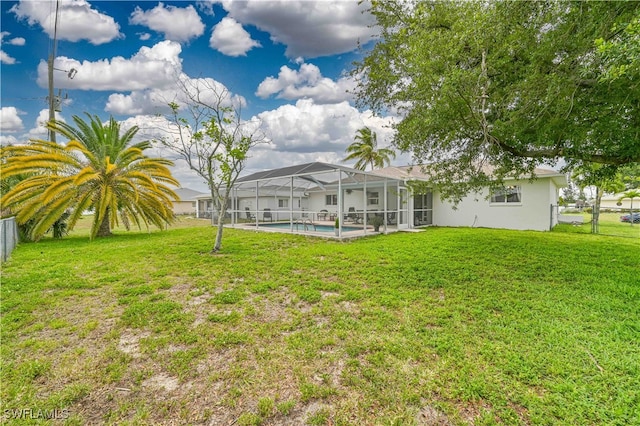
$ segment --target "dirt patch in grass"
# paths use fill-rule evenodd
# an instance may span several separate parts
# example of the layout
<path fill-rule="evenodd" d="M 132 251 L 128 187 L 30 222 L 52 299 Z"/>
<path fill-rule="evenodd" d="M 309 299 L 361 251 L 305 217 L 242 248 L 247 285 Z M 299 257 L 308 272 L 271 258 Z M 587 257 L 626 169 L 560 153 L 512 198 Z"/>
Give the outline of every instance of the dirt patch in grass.
<path fill-rule="evenodd" d="M 142 382 L 142 388 L 149 388 L 152 392 L 156 390 L 162 390 L 167 392 L 171 392 L 177 389 L 180 385 L 180 384 L 177 378 L 169 376 L 165 373 L 161 373 L 153 376 L 147 379 Z"/>
<path fill-rule="evenodd" d="M 134 358 L 138 358 L 141 356 L 140 349 L 140 339 L 149 337 L 151 333 L 147 331 L 138 333 L 134 331 L 130 330 L 125 330 L 120 337 L 117 345 L 117 349 L 128 355 Z"/>
<path fill-rule="evenodd" d="M 448 416 L 436 408 L 429 405 L 426 405 L 420 409 L 418 413 L 415 418 L 416 426 L 450 426 L 454 424 L 449 420 Z"/>

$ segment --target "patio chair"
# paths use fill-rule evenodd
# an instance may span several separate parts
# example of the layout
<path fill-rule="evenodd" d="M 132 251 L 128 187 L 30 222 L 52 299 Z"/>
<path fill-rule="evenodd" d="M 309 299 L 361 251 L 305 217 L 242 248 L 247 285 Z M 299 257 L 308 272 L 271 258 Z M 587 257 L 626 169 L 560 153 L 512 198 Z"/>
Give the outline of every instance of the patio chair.
<path fill-rule="evenodd" d="M 255 220 L 255 215 L 251 213 L 249 207 L 245 207 L 246 219 L 249 220 Z"/>
<path fill-rule="evenodd" d="M 387 224 L 390 225 L 394 225 L 397 223 L 396 218 L 396 212 L 389 212 L 387 216 Z"/>
<path fill-rule="evenodd" d="M 268 218 L 269 222 L 273 222 L 273 217 L 270 208 L 265 208 L 263 214 L 263 221 L 266 222 Z"/>
<path fill-rule="evenodd" d="M 318 216 L 318 220 L 325 220 L 327 219 L 328 211 L 329 210 L 323 209 L 318 213 L 317 218 Z"/>
<path fill-rule="evenodd" d="M 353 207 L 349 207 L 348 210 L 348 212 L 344 219 L 346 220 L 350 220 L 355 223 L 356 221 L 357 223 L 358 218 L 357 214 L 355 212 L 355 208 Z"/>

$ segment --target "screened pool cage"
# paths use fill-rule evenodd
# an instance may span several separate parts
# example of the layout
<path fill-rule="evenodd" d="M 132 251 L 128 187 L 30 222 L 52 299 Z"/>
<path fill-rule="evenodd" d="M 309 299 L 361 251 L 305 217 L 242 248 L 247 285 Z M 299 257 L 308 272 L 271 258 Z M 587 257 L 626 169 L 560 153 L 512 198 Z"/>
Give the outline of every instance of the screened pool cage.
<path fill-rule="evenodd" d="M 375 232 L 388 232 L 408 227 L 408 191 L 403 180 L 396 179 L 337 165 L 316 162 L 256 173 L 240 178 L 232 189 L 230 207 L 228 213 L 231 225 L 249 227 L 256 229 L 272 229 L 286 232 L 315 233 L 339 238 Z"/>

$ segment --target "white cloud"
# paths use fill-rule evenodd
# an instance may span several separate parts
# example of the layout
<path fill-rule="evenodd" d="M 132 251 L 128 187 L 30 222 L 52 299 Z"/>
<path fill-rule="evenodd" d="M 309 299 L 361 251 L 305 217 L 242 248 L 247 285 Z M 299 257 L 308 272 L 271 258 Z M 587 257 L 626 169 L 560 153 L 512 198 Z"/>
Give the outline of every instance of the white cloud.
<path fill-rule="evenodd" d="M 5 52 L 1 50 L 0 51 L 0 63 L 10 65 L 12 65 L 16 63 L 16 59 L 10 56 Z"/>
<path fill-rule="evenodd" d="M 5 41 L 5 37 L 10 36 L 10 32 L 2 31 L 0 34 L 0 45 L 5 44 L 16 46 L 24 46 L 26 42 L 24 38 L 20 37 L 13 38 L 8 41 Z M 16 63 L 16 59 L 12 57 L 7 53 L 3 50 L 0 50 L 0 63 L 8 65 L 12 65 Z"/>
<path fill-rule="evenodd" d="M 84 0 L 62 0 L 59 6 L 57 36 L 59 40 L 66 40 L 74 42 L 81 40 L 86 40 L 95 45 L 106 43 L 121 37 L 119 26 L 112 17 L 100 13 L 91 7 L 90 3 Z M 46 2 L 22 0 L 10 9 L 19 19 L 25 20 L 31 25 L 40 25 L 50 38 L 53 38 L 55 17 L 55 2 Z"/>
<path fill-rule="evenodd" d="M 262 123 L 261 129 L 268 138 L 269 143 L 260 144 L 250 150 L 244 175 L 257 171 L 316 161 L 339 164 L 345 156 L 345 148 L 353 142 L 356 131 L 364 126 L 368 126 L 378 134 L 379 147 L 388 147 L 394 133 L 390 126 L 396 119 L 392 117 L 376 117 L 369 111 L 360 112 L 346 102 L 330 105 L 318 105 L 309 100 L 300 100 L 294 105 L 285 105 L 273 110 L 260 113 L 250 121 Z M 166 137 L 173 133 L 171 124 L 163 116 L 141 115 L 123 121 L 123 130 L 135 125 L 140 128 L 137 138 L 150 140 Z M 203 191 L 207 189 L 202 180 L 182 162 L 175 154 L 165 148 L 157 147 L 151 153 L 173 160 L 176 164 L 172 169 L 174 176 L 185 186 Z M 410 160 L 410 156 L 399 156 L 393 164 L 407 164 Z"/>
<path fill-rule="evenodd" d="M 378 133 L 378 140 L 381 148 L 389 145 L 393 132 L 389 127 L 394 120 L 392 117 L 380 118 L 373 117 L 370 111 L 360 112 L 345 101 L 337 104 L 331 104 L 319 105 L 310 100 L 298 100 L 295 105 L 284 105 L 274 110 L 260 113 L 257 118 L 262 121 L 264 131 L 272 142 L 267 149 L 275 159 L 273 167 L 281 167 L 285 165 L 295 164 L 302 157 L 316 161 L 321 158 L 329 162 L 337 162 L 345 156 L 345 148 L 352 143 L 357 130 L 364 126 L 368 126 Z"/>
<path fill-rule="evenodd" d="M 78 72 L 73 79 L 69 79 L 65 73 L 55 73 L 55 87 L 69 89 L 94 90 L 118 90 L 125 91 L 167 87 L 174 83 L 175 79 L 181 68 L 181 47 L 179 43 L 168 41 L 163 41 L 150 48 L 145 46 L 129 59 L 118 57 L 91 62 L 87 61 L 80 62 L 74 59 L 63 57 L 57 57 L 55 61 L 55 68 L 69 70 L 74 67 Z M 47 64 L 44 60 L 38 64 L 38 84 L 42 87 L 47 87 Z"/>
<path fill-rule="evenodd" d="M 290 59 L 300 56 L 309 58 L 349 52 L 357 49 L 358 42 L 366 43 L 379 32 L 372 26 L 376 24 L 374 17 L 366 11 L 368 3 L 353 1 L 295 1 L 281 0 L 259 1 L 244 1 L 222 0 L 222 5 L 232 18 L 245 25 L 253 25 L 271 34 L 271 39 L 275 42 L 287 45 L 286 54 Z"/>
<path fill-rule="evenodd" d="M 24 126 L 22 120 L 19 116 L 20 112 L 17 108 L 13 107 L 2 107 L 0 110 L 0 131 L 5 132 L 15 132 L 23 130 Z"/>
<path fill-rule="evenodd" d="M 0 145 L 4 146 L 11 145 L 15 145 L 22 142 L 14 136 L 12 135 L 4 135 L 0 134 Z"/>
<path fill-rule="evenodd" d="M 48 139 L 48 130 L 44 126 L 49 119 L 49 109 L 42 109 L 39 114 L 36 120 L 33 128 L 29 130 L 26 136 L 29 139 Z M 65 120 L 57 111 L 55 114 L 55 119 L 60 121 L 65 122 Z"/>
<path fill-rule="evenodd" d="M 282 66 L 277 78 L 271 77 L 267 77 L 259 86 L 255 94 L 262 98 L 266 98 L 277 93 L 277 98 L 290 100 L 294 100 L 304 98 L 309 98 L 313 99 L 315 103 L 337 103 L 346 100 L 352 99 L 352 95 L 347 92 L 355 89 L 356 83 L 351 77 L 344 77 L 336 81 L 323 77 L 318 67 L 312 64 L 302 63 L 298 71 L 292 69 L 286 66 Z"/>
<path fill-rule="evenodd" d="M 151 37 L 152 36 L 148 33 L 139 33 L 139 39 L 142 41 L 146 41 L 150 39 Z"/>
<path fill-rule="evenodd" d="M 203 34 L 205 27 L 198 13 L 191 4 L 185 8 L 180 8 L 173 6 L 166 6 L 160 2 L 155 8 L 144 11 L 137 5 L 129 20 L 131 24 L 143 25 L 153 30 L 164 34 L 166 39 L 181 42 L 186 42 L 193 38 L 197 38 Z"/>
<path fill-rule="evenodd" d="M 217 0 L 196 0 L 196 6 L 200 11 L 206 15 L 213 16 L 215 15 L 213 8 L 213 6 L 216 1 Z"/>
<path fill-rule="evenodd" d="M 17 37 L 12 39 L 8 42 L 10 45 L 19 46 L 23 46 L 26 44 L 26 40 L 24 38 L 20 37 Z"/>
<path fill-rule="evenodd" d="M 140 91 L 134 91 L 128 95 L 118 93 L 110 95 L 105 110 L 115 114 L 139 115 L 144 114 L 157 114 L 170 113 L 168 102 L 176 102 L 181 108 L 190 103 L 184 89 L 193 95 L 197 94 L 202 102 L 214 105 L 219 103 L 224 107 L 238 107 L 242 108 L 246 106 L 246 99 L 239 95 L 233 94 L 221 83 L 211 78 L 191 78 L 182 73 L 169 87 L 161 89 L 152 89 Z M 176 81 L 181 82 L 182 89 L 176 85 Z"/>
<path fill-rule="evenodd" d="M 210 46 L 215 49 L 226 55 L 235 57 L 240 56 L 245 56 L 248 51 L 255 47 L 261 47 L 260 43 L 252 39 L 249 33 L 233 18 L 225 17 L 213 29 L 210 39 Z"/>

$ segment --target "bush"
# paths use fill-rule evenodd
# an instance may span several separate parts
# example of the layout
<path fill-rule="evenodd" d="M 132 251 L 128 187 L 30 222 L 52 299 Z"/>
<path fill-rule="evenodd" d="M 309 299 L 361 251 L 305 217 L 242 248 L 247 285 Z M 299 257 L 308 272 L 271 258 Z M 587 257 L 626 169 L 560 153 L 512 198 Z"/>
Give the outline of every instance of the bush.
<path fill-rule="evenodd" d="M 381 225 L 382 226 L 384 222 L 384 221 L 382 217 L 380 216 L 375 216 L 371 219 L 370 224 L 374 227 L 374 231 L 378 232 Z"/>

